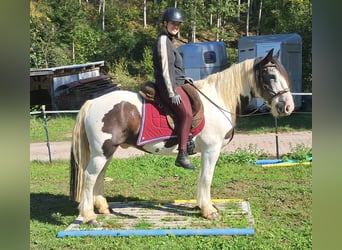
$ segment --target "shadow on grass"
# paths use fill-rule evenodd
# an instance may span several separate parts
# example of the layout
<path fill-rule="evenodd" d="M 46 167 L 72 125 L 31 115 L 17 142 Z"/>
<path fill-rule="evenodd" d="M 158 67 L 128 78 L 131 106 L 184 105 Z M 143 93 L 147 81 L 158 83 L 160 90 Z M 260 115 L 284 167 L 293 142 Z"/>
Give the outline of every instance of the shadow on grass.
<path fill-rule="evenodd" d="M 116 196 L 116 197 L 107 199 L 109 203 L 114 202 L 118 202 L 122 203 L 126 207 L 136 208 L 138 207 L 146 209 L 150 209 L 173 214 L 178 215 L 186 215 L 194 217 L 201 217 L 201 212 L 198 206 L 187 206 L 183 204 L 178 205 L 171 202 L 161 202 L 158 200 L 146 200 L 133 197 Z M 126 217 L 132 217 L 125 214 L 119 213 L 115 211 L 115 204 L 112 208 L 111 213 L 115 215 Z"/>
<path fill-rule="evenodd" d="M 31 220 L 38 220 L 39 222 L 46 223 L 54 225 L 61 225 L 63 224 L 59 218 L 55 215 L 68 216 L 73 216 L 73 215 L 77 216 L 78 212 L 77 208 L 78 204 L 75 202 L 70 200 L 68 196 L 64 195 L 59 195 L 47 193 L 30 193 L 30 216 Z"/>
<path fill-rule="evenodd" d="M 59 195 L 47 193 L 30 193 L 30 219 L 39 221 L 41 223 L 45 223 L 53 225 L 64 225 L 63 220 L 59 219 L 62 217 L 69 216 L 75 216 L 75 219 L 78 215 L 78 208 L 77 210 L 78 203 L 70 200 L 68 196 L 64 195 Z M 199 209 L 196 207 L 192 208 L 186 207 L 182 205 L 176 205 L 160 207 L 157 201 L 150 200 L 146 200 L 135 197 L 127 197 L 120 195 L 113 197 L 107 197 L 108 203 L 115 202 L 120 202 L 124 203 L 131 202 L 136 202 L 140 204 L 144 204 L 143 206 L 149 208 L 159 209 L 162 211 L 166 211 L 181 215 L 192 213 L 190 212 Z M 122 216 L 124 215 L 117 213 L 115 210 L 111 212 L 115 215 Z"/>

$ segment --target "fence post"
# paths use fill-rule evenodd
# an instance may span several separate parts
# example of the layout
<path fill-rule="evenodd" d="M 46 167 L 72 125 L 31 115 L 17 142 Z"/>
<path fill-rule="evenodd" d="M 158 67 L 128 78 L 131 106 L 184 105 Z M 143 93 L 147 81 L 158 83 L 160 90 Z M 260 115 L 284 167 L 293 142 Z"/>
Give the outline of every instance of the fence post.
<path fill-rule="evenodd" d="M 275 128 L 276 144 L 276 159 L 279 159 L 279 153 L 278 138 L 278 119 L 279 118 L 275 117 Z"/>
<path fill-rule="evenodd" d="M 49 139 L 47 124 L 47 122 L 45 110 L 45 105 L 42 105 L 41 107 L 43 116 L 44 126 L 46 136 L 46 140 L 48 149 L 49 161 L 51 164 L 51 153 Z"/>

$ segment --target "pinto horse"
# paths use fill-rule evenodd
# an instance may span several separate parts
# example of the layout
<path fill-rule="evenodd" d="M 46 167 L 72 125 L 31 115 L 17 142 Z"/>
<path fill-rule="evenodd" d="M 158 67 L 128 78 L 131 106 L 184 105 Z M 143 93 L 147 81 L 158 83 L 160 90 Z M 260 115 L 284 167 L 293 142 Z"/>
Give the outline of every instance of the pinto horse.
<path fill-rule="evenodd" d="M 262 97 L 274 117 L 290 115 L 294 109 L 294 103 L 290 88 L 289 78 L 285 69 L 278 59 L 279 51 L 274 57 L 272 48 L 265 57 L 249 59 L 231 66 L 223 71 L 210 75 L 206 78 L 194 82 L 194 86 L 200 94 L 204 110 L 205 124 L 202 130 L 193 139 L 195 143 L 195 151 L 200 152 L 201 162 L 197 188 L 197 205 L 201 210 L 202 216 L 208 219 L 215 219 L 219 217 L 219 213 L 211 201 L 211 185 L 215 167 L 222 147 L 232 139 L 232 130 L 235 124 L 236 112 L 241 108 L 242 98 Z M 104 195 L 104 178 L 106 170 L 116 150 L 120 145 L 123 149 L 131 146 L 153 154 L 177 154 L 177 145 L 165 147 L 165 141 L 151 142 L 140 147 L 136 144 L 141 125 L 143 99 L 138 93 L 122 90 L 117 90 L 91 100 L 86 101 L 81 108 L 77 116 L 72 138 L 70 182 L 70 197 L 79 203 L 79 216 L 83 218 L 83 223 L 96 222 L 95 206 L 99 213 L 108 214 L 111 210 Z"/>

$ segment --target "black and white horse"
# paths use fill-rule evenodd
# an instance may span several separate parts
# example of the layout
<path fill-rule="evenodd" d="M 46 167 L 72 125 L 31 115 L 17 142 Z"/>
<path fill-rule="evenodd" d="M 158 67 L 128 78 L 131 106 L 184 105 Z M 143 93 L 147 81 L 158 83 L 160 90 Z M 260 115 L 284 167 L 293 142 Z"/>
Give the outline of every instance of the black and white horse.
<path fill-rule="evenodd" d="M 278 55 L 273 56 L 273 49 L 263 58 L 247 59 L 220 72 L 210 75 L 206 78 L 194 82 L 195 87 L 207 97 L 200 95 L 204 110 L 205 124 L 201 132 L 194 137 L 195 150 L 201 154 L 201 166 L 198 180 L 197 203 L 204 217 L 208 219 L 218 218 L 218 212 L 211 202 L 211 185 L 216 163 L 220 154 L 221 148 L 229 142 L 236 117 L 236 111 L 241 104 L 241 97 L 262 97 L 274 117 L 290 115 L 294 108 L 294 104 L 287 73 L 283 66 L 278 59 Z M 177 154 L 177 145 L 170 147 L 165 147 L 165 142 L 154 142 L 138 147 L 136 143 L 141 126 L 142 108 L 143 103 L 141 97 L 138 93 L 122 90 L 118 90 L 88 101 L 80 109 L 73 132 L 71 158 L 70 197 L 79 203 L 79 214 L 84 223 L 97 219 L 94 210 L 94 205 L 100 213 L 110 213 L 110 209 L 104 194 L 104 178 L 106 169 L 119 146 L 126 148 L 130 146 L 155 154 Z"/>

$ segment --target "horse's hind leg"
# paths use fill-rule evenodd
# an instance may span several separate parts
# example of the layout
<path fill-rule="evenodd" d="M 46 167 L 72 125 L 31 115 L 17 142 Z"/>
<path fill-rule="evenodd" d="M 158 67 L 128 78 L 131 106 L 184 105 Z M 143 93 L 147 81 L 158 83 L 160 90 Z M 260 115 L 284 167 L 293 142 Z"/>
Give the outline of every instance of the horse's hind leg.
<path fill-rule="evenodd" d="M 106 166 L 107 160 L 104 156 L 92 156 L 87 167 L 85 172 L 84 187 L 81 200 L 79 206 L 78 206 L 80 214 L 83 218 L 83 222 L 86 223 L 90 221 L 95 220 L 97 216 L 94 211 L 94 188 L 98 178 L 102 171 Z"/>
<path fill-rule="evenodd" d="M 106 171 L 107 168 L 110 162 L 111 158 L 109 159 L 108 159 L 104 167 L 100 173 L 96 181 L 94 188 L 94 204 L 100 214 L 109 214 L 110 212 L 110 208 L 106 199 L 104 196 L 104 179 Z"/>

